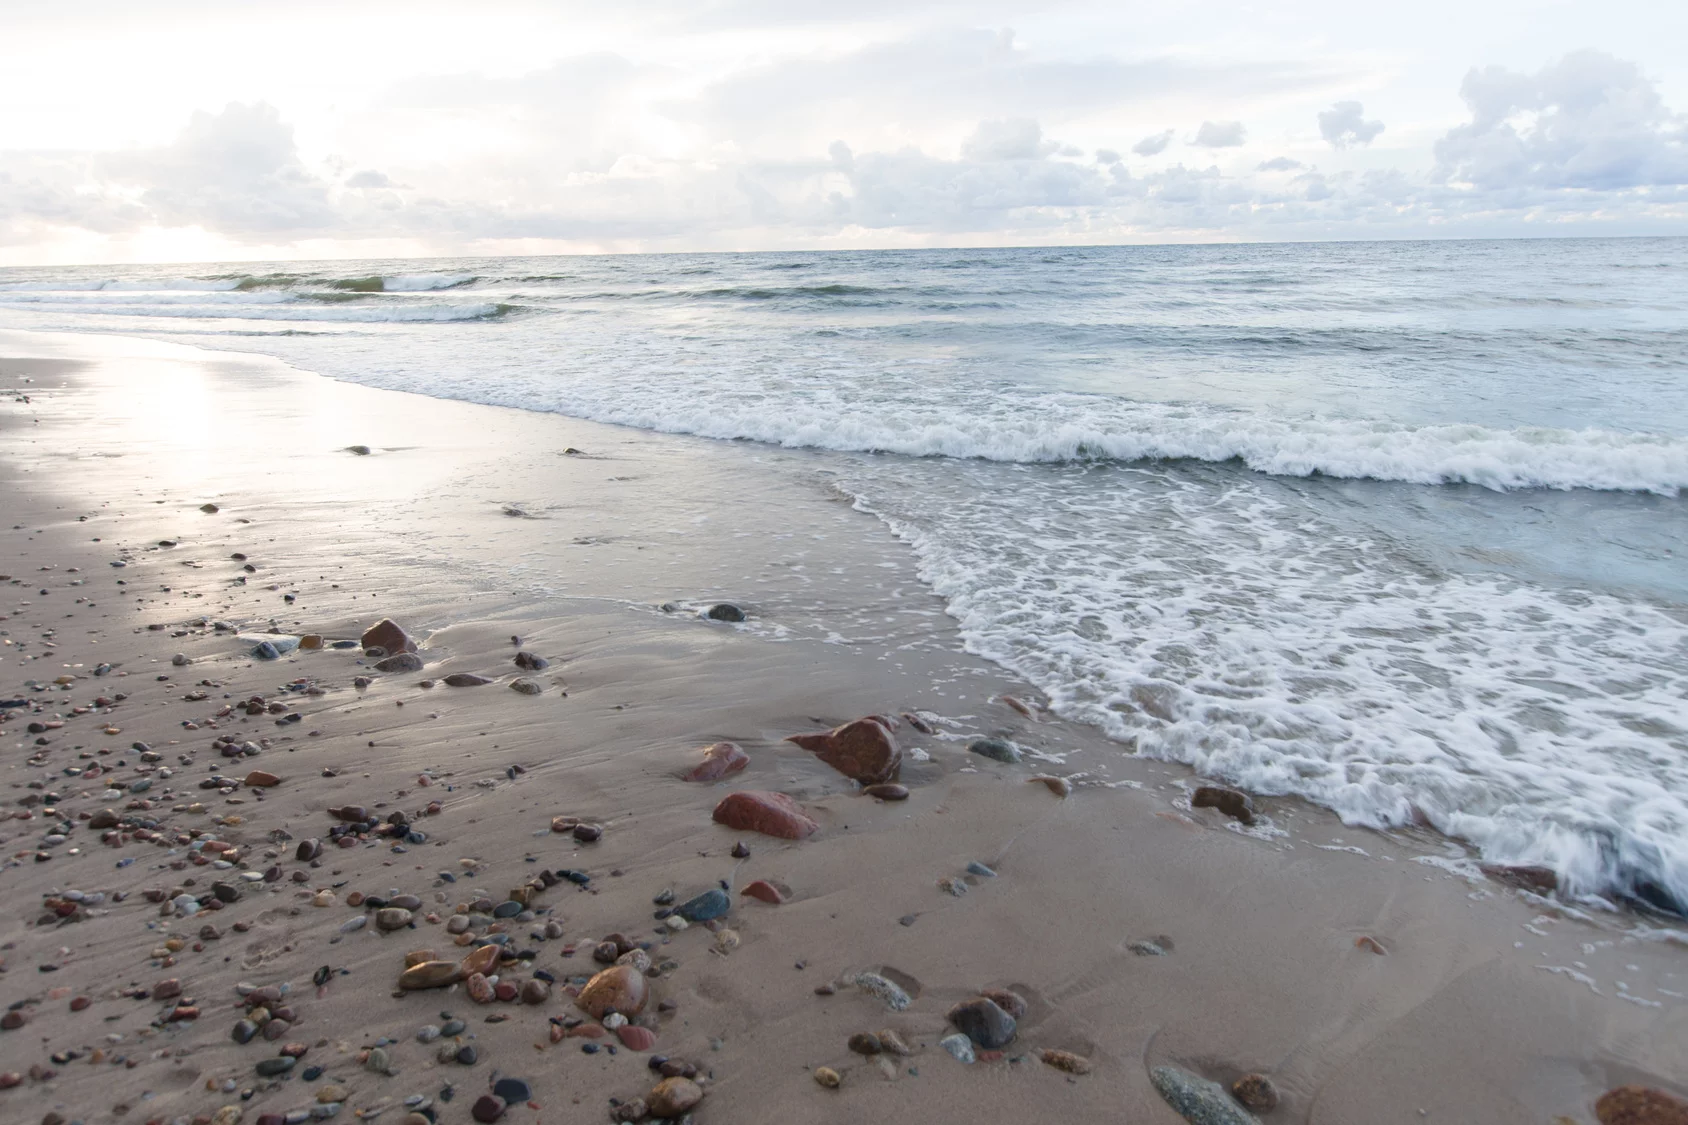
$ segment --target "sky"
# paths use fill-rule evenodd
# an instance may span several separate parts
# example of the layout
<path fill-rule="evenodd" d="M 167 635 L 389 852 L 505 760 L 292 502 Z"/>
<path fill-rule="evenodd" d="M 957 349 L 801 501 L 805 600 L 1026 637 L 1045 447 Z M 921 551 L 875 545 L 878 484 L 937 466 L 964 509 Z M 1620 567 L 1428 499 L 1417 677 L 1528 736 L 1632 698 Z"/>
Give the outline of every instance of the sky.
<path fill-rule="evenodd" d="M 1676 0 L 1423 0 L 1411 5 L 1359 5 L 1347 0 L 1255 4 L 1202 0 L 1177 4 L 915 0 L 624 0 L 620 3 L 252 0 L 68 0 L 0 6 L 0 265 L 649 251 L 1688 233 L 1688 5 Z"/>

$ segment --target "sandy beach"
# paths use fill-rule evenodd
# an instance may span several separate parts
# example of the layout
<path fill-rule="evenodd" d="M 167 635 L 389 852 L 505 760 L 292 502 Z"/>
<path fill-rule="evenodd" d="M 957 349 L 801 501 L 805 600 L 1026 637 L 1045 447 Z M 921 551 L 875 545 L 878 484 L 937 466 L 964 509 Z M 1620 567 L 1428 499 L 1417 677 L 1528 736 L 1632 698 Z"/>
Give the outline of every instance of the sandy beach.
<path fill-rule="evenodd" d="M 1299 1125 L 1589 1125 L 1602 1092 L 1632 1082 L 1688 1095 L 1688 943 L 1663 919 L 1588 910 L 1482 874 L 1463 847 L 1430 833 L 1361 831 L 1300 800 L 1255 799 L 1252 826 L 1190 800 L 1204 780 L 1167 763 L 1127 759 L 1097 731 L 1051 717 L 1029 687 L 969 652 L 902 543 L 835 492 L 804 453 L 670 436 L 343 384 L 268 361 L 128 339 L 0 333 L 1 738 L 6 774 L 0 973 L 0 1119 L 20 1122 L 245 1123 L 312 1119 L 465 1122 L 501 1080 L 516 1124 L 611 1121 L 637 1098 L 707 1123 L 1086 1120 L 1176 1124 L 1163 1067 L 1222 1084 L 1261 1074 L 1277 1100 L 1258 1120 Z M 905 793 L 879 797 L 788 738 L 868 717 L 889 718 Z M 819 827 L 802 840 L 732 829 L 711 814 L 737 791 L 785 794 Z M 1006 1045 L 953 1058 L 947 1014 L 987 989 L 1021 1009 Z M 510 958 L 438 988 L 400 990 L 407 959 L 455 963 L 501 933 Z M 576 1003 L 601 956 L 648 981 L 606 1024 Z M 384 619 L 415 640 L 420 671 L 381 671 L 357 641 Z M 744 749 L 745 768 L 708 783 L 683 778 L 724 740 Z M 668 912 L 717 887 L 731 910 L 681 928 Z M 1018 763 L 970 751 L 980 738 L 1012 746 Z M 1187 1120 L 1252 1121 L 1232 1102 Z M 260 634 L 288 639 L 276 660 L 254 657 Z M 851 1048 L 852 1036 L 888 1031 L 875 1055 Z M 471 998 L 492 977 L 514 1000 Z M 708 617 L 721 602 L 743 609 L 742 623 Z M 761 880 L 779 904 L 741 893 Z"/>

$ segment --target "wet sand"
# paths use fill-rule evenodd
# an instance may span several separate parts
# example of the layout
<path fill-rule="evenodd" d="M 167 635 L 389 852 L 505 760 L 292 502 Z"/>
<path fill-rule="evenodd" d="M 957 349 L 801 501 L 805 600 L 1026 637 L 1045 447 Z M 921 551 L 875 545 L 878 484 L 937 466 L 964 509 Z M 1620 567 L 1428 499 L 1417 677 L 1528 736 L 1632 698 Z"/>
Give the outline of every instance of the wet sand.
<path fill-rule="evenodd" d="M 691 1063 L 707 1081 L 696 1122 L 1181 1120 L 1150 1083 L 1151 1069 L 1169 1064 L 1226 1083 L 1251 1070 L 1269 1076 L 1281 1098 L 1268 1123 L 1591 1122 L 1600 1092 L 1628 1081 L 1688 1090 L 1688 945 L 1656 921 L 1582 911 L 1479 877 L 1459 846 L 1428 836 L 1355 830 L 1298 801 L 1261 801 L 1255 829 L 1189 803 L 1189 771 L 1130 759 L 1092 731 L 1002 703 L 1035 696 L 1003 671 L 970 655 L 896 539 L 827 487 L 823 462 L 792 452 L 671 437 L 339 384 L 269 362 L 137 341 L 0 333 L 0 610 L 0 694 L 6 778 L 2 997 L 23 1025 L 0 1033 L 1 1115 L 6 1121 L 187 1122 L 238 1106 L 242 1122 L 309 1108 L 329 1083 L 346 1090 L 337 1118 L 401 1122 L 418 1095 L 441 1124 L 464 1121 L 495 1078 L 521 1077 L 533 1093 L 502 1121 L 610 1121 L 613 1105 L 651 1090 L 650 1053 Z M 544 869 L 588 875 L 544 889 L 507 933 L 533 959 L 508 965 L 503 979 L 557 978 L 546 1002 L 474 1004 L 463 986 L 394 995 L 409 950 L 461 957 L 443 921 L 482 895 L 496 903 Z M 647 943 L 660 972 L 639 1020 L 656 1034 L 649 1054 L 550 1029 L 583 1016 L 566 992 L 611 932 Z M 937 734 L 899 726 L 907 801 L 882 801 L 783 738 L 872 714 L 926 715 Z M 352 640 L 386 617 L 419 640 L 423 672 L 381 674 L 359 649 L 297 651 L 270 662 L 214 624 Z M 1021 994 L 1028 1009 L 1002 1055 L 964 1065 L 940 1047 L 949 1007 L 993 986 Z M 741 788 L 789 794 L 821 827 L 796 843 L 712 823 L 718 800 Z M 297 842 L 329 836 L 332 806 L 408 813 L 425 840 L 373 837 L 302 863 Z M 286 985 L 296 1020 L 279 1040 L 232 1041 L 241 985 Z M 725 937 L 700 924 L 668 934 L 653 916 L 661 891 L 686 899 L 724 881 L 734 894 Z M 342 931 L 351 894 L 420 897 L 412 929 Z M 749 768 L 712 785 L 679 778 L 718 740 L 744 747 Z M 441 1063 L 416 1033 L 459 1017 L 478 1061 Z M 887 970 L 914 995 L 902 1012 L 847 983 L 860 970 Z M 915 1049 L 906 1059 L 852 1054 L 851 1035 L 892 1027 Z M 170 904 L 224 880 L 238 899 L 185 916 Z M 966 751 L 977 736 L 1011 739 L 1028 758 L 1002 765 Z M 282 779 L 274 788 L 201 788 L 202 779 L 259 769 Z M 286 1042 L 309 1048 L 286 1077 L 256 1075 Z M 777 907 L 736 893 L 760 878 L 791 888 Z M 1082 1055 L 1090 1072 L 1074 1076 L 1041 1062 L 1044 1048 Z M 603 827 L 592 844 L 550 830 L 560 815 Z M 749 611 L 743 625 L 708 620 L 700 611 L 723 599 Z M 87 819 L 105 808 L 132 820 L 108 840 Z M 223 758 L 214 741 L 267 742 L 256 757 Z M 203 862 L 211 838 L 238 849 L 230 868 Z M 551 666 L 522 673 L 511 636 Z M 1040 773 L 1071 779 L 1066 798 L 1027 780 Z M 392 1073 L 374 1074 L 360 1060 L 381 1045 Z M 484 687 L 445 687 L 453 672 L 492 677 Z M 252 716 L 234 706 L 256 696 L 283 707 Z M 187 999 L 151 995 L 171 978 Z"/>

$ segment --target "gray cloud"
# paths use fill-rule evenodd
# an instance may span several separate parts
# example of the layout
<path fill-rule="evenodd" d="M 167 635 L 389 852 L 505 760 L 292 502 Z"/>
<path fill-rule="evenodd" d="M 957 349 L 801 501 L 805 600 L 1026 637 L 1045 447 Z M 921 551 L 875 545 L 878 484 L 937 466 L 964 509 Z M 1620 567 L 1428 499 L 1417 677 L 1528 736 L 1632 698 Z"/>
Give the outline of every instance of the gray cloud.
<path fill-rule="evenodd" d="M 1105 148 L 1100 148 L 1095 151 L 1095 158 L 1098 163 L 1106 165 L 1119 163 L 1122 158 L 1120 153 L 1114 150 Z"/>
<path fill-rule="evenodd" d="M 1280 172 L 1300 169 L 1305 166 L 1299 161 L 1284 156 L 1280 156 L 1264 161 L 1257 165 L 1257 171 L 1268 172 Z"/>
<path fill-rule="evenodd" d="M 1041 128 L 1035 120 L 1019 118 L 1007 120 L 982 122 L 962 146 L 964 155 L 971 161 L 1036 160 L 1055 153 L 1060 146 L 1043 138 Z"/>
<path fill-rule="evenodd" d="M 1174 135 L 1174 130 L 1169 129 L 1162 132 L 1144 138 L 1137 142 L 1132 148 L 1133 153 L 1145 157 L 1158 155 L 1168 147 Z"/>
<path fill-rule="evenodd" d="M 1596 51 L 1580 51 L 1529 75 L 1494 67 L 1469 72 L 1460 88 L 1473 120 L 1450 131 L 1435 147 L 1438 180 L 1463 182 L 1488 191 L 1522 192 L 1526 189 L 1566 189 L 1612 191 L 1644 187 L 1688 184 L 1688 119 L 1665 106 L 1656 86 L 1633 64 Z"/>
<path fill-rule="evenodd" d="M 1203 121 L 1196 134 L 1193 143 L 1199 146 L 1214 148 L 1241 146 L 1246 140 L 1246 129 L 1240 121 L 1219 122 Z"/>
<path fill-rule="evenodd" d="M 1368 144 L 1385 130 L 1382 121 L 1364 121 L 1362 103 L 1355 101 L 1343 101 L 1334 104 L 1332 108 L 1319 114 L 1318 121 L 1322 137 L 1335 148 L 1341 149 L 1356 145 L 1363 146 Z"/>

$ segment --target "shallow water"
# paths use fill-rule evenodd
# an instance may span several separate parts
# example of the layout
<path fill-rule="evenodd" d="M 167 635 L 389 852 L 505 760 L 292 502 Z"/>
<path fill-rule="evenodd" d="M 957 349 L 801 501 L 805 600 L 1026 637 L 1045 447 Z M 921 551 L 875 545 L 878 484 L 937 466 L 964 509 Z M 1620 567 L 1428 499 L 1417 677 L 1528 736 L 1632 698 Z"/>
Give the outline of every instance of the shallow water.
<path fill-rule="evenodd" d="M 662 430 L 831 451 L 792 468 L 821 471 L 909 542 L 972 648 L 1036 682 L 1062 714 L 1098 725 L 1126 746 L 1270 793 L 1300 793 L 1370 826 L 1425 820 L 1503 861 L 1552 864 L 1575 890 L 1688 902 L 1688 518 L 1688 239 L 350 262 L 319 266 L 17 270 L 0 272 L 0 327 L 113 332 L 264 352 L 339 379 Z"/>

